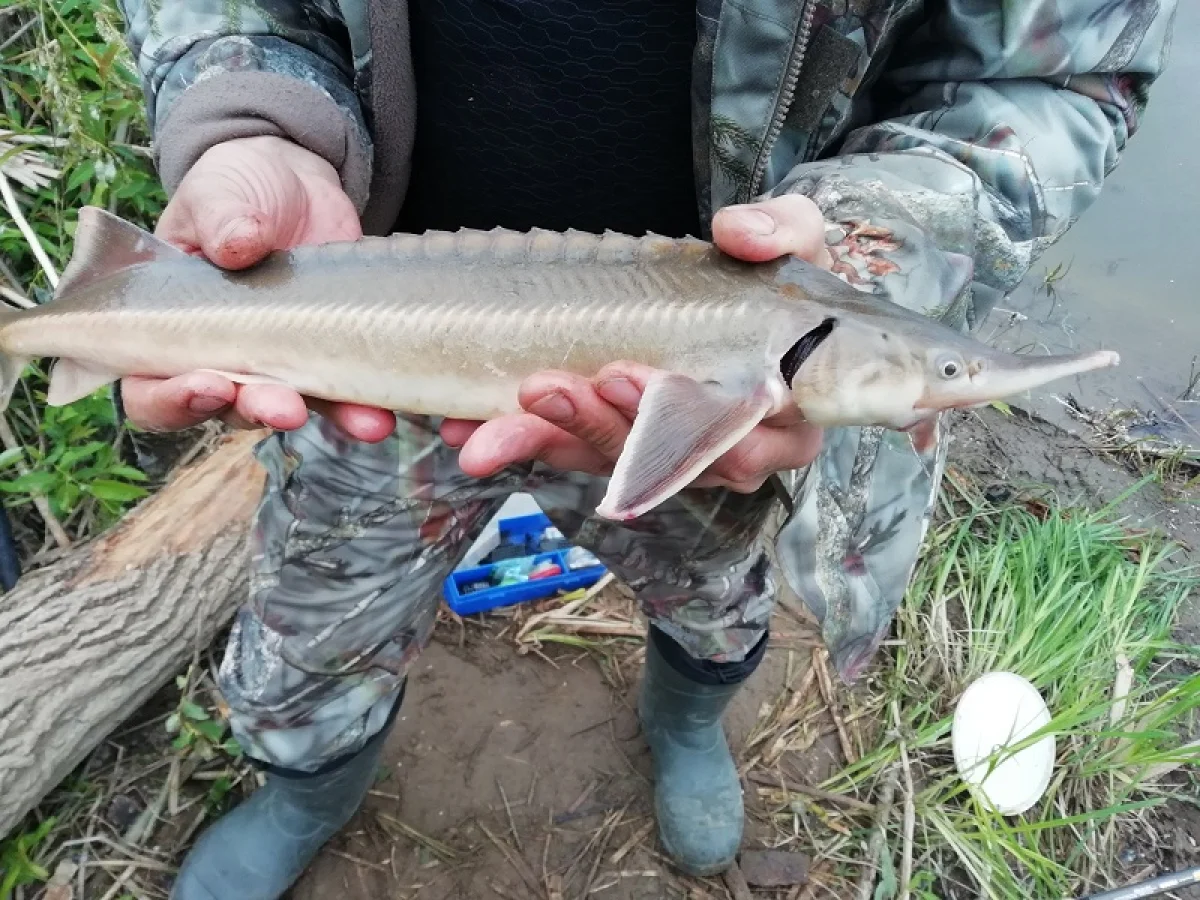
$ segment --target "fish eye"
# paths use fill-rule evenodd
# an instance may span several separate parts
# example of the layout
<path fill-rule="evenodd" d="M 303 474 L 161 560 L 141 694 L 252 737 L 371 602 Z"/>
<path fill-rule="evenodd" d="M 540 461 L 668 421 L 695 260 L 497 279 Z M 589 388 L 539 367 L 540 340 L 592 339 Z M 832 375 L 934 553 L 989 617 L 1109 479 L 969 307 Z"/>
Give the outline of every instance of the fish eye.
<path fill-rule="evenodd" d="M 945 379 L 951 379 L 961 374 L 965 367 L 961 359 L 956 356 L 943 356 L 937 360 L 936 367 L 938 374 Z"/>

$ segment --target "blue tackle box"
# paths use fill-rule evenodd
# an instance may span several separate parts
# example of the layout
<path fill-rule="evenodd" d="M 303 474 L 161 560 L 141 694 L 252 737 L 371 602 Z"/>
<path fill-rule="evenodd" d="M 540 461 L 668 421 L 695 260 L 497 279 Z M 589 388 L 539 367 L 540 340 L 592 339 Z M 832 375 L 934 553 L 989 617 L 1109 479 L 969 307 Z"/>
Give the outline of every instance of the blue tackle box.
<path fill-rule="evenodd" d="M 568 566 L 568 555 L 573 548 L 567 546 L 538 553 L 543 533 L 553 525 L 547 517 L 541 513 L 503 519 L 498 522 L 500 546 L 510 558 L 496 562 L 454 571 L 445 579 L 443 592 L 448 605 L 456 614 L 463 616 L 589 587 L 603 577 L 607 570 L 601 563 L 571 570 Z M 482 582 L 491 584 L 497 569 L 518 559 L 531 559 L 533 567 L 550 560 L 560 568 L 560 574 L 467 591 L 468 586 Z"/>

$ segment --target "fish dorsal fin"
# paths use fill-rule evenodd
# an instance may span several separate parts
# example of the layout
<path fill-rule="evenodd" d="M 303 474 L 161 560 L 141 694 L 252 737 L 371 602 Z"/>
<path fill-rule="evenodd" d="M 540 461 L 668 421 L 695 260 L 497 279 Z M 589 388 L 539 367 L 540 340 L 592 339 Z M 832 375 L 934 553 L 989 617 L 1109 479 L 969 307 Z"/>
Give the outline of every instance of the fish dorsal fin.
<path fill-rule="evenodd" d="M 556 231 L 535 227 L 524 231 L 499 227 L 488 230 L 465 228 L 454 231 L 430 230 L 418 234 L 401 232 L 379 237 L 365 237 L 356 241 L 296 247 L 288 253 L 296 261 L 349 258 L 360 252 L 387 253 L 401 262 L 447 261 L 484 262 L 495 265 L 549 265 L 586 263 L 617 266 L 630 265 L 664 265 L 693 264 L 710 255 L 717 259 L 725 258 L 712 244 L 692 237 L 672 238 L 652 233 L 636 236 L 610 230 L 594 233 L 577 230 Z"/>
<path fill-rule="evenodd" d="M 642 515 L 691 483 L 706 468 L 750 432 L 775 406 L 771 389 L 765 382 L 740 386 L 698 381 L 674 372 L 658 372 L 648 381 L 632 428 L 615 467 L 607 492 L 596 511 L 602 517 L 623 521 Z"/>
<path fill-rule="evenodd" d="M 61 296 L 85 289 L 89 284 L 109 277 L 124 269 L 135 265 L 184 257 L 185 253 L 142 229 L 98 207 L 86 206 L 80 210 L 71 260 L 60 278 L 56 295 Z"/>

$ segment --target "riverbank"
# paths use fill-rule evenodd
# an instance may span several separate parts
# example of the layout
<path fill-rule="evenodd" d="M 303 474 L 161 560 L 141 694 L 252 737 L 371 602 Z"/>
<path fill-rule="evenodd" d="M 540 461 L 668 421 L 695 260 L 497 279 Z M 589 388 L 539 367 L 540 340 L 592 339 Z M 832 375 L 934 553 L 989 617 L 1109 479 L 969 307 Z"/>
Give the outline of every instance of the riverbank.
<path fill-rule="evenodd" d="M 935 655 L 921 620 L 936 566 L 958 562 L 959 596 L 968 594 L 971 563 L 985 557 L 991 518 L 1012 513 L 1013 535 L 1035 541 L 1092 541 L 1120 593 L 1135 559 L 1154 551 L 1145 531 L 1157 530 L 1183 545 L 1163 562 L 1164 571 L 1194 563 L 1200 540 L 1200 493 L 1182 471 L 1141 485 L 1132 458 L 1100 454 L 1086 428 L 1073 435 L 1050 423 L 990 409 L 957 415 L 942 507 L 896 633 L 865 680 L 849 692 L 827 677 L 812 624 L 793 601 L 780 603 L 767 660 L 735 702 L 726 725 L 746 780 L 748 896 L 730 880 L 681 878 L 666 862 L 653 829 L 651 765 L 633 713 L 641 656 L 640 623 L 624 591 L 610 585 L 583 610 L 601 624 L 583 630 L 556 626 L 552 603 L 520 607 L 463 621 L 444 611 L 433 642 L 417 664 L 400 720 L 389 740 L 380 780 L 362 811 L 304 875 L 292 897 L 399 898 L 635 898 L 855 897 L 881 808 L 890 808 L 881 867 L 871 882 L 897 886 L 908 859 L 915 896 L 979 896 L 978 874 L 951 865 L 933 826 L 963 801 L 928 799 L 921 778 L 945 769 L 945 738 L 921 739 L 919 709 L 948 710 L 961 687 L 954 672 L 933 666 L 915 694 L 903 667 Z M 4 844 L 7 860 L 24 835 L 29 858 L 64 885 L 24 887 L 24 898 L 165 897 L 177 861 L 198 831 L 252 788 L 254 776 L 231 751 L 211 677 L 222 650 L 220 641 L 197 656 L 197 665 L 132 717 Z M 1112 774 L 1080 725 L 1059 741 L 1062 801 L 1083 818 L 1070 834 L 1045 827 L 1039 846 L 1103 847 L 1112 858 L 1050 859 L 1068 874 L 1035 870 L 1029 851 L 1010 877 L 1105 887 L 1200 863 L 1200 809 L 1170 796 L 1187 794 L 1196 765 L 1173 767 L 1161 748 L 1199 739 L 1200 681 L 1194 663 L 1174 650 L 1149 650 L 1154 604 L 1174 602 L 1167 587 L 1147 583 L 1094 624 L 1128 620 L 1129 654 L 1154 663 L 1137 671 L 1127 703 L 1147 703 L 1143 689 L 1160 698 L 1141 713 L 1178 732 L 1167 744 L 1134 742 L 1150 768 L 1167 769 L 1151 785 L 1133 763 L 1119 770 L 1136 787 L 1116 792 L 1114 781 L 1078 775 L 1081 758 Z M 1051 672 L 1048 692 L 1109 703 L 1120 679 L 1116 648 L 1079 644 L 1075 666 L 1099 664 L 1108 678 L 1086 697 L 1072 672 Z M 767 888 L 754 851 L 771 848 L 795 854 L 784 861 L 808 866 L 802 883 Z M 1200 643 L 1197 591 L 1193 588 L 1168 626 L 1180 645 Z M 901 743 L 917 785 L 898 790 L 887 761 Z M 1116 500 L 1117 532 L 1084 525 L 1085 512 Z M 960 630 L 940 649 L 970 659 L 984 642 Z M 974 514 L 980 540 L 968 547 L 947 537 Z M 1118 792 L 1133 809 L 1096 817 Z M 1007 851 L 998 834 L 985 843 L 1002 862 Z M 58 815 L 44 836 L 37 834 L 39 816 Z M 1011 895 L 993 871 L 993 897 Z M 916 836 L 905 839 L 905 809 L 910 809 Z M 1129 542 L 1113 557 L 1112 535 Z M 892 780 L 890 806 L 879 795 Z M 812 796 L 816 785 L 837 796 Z"/>

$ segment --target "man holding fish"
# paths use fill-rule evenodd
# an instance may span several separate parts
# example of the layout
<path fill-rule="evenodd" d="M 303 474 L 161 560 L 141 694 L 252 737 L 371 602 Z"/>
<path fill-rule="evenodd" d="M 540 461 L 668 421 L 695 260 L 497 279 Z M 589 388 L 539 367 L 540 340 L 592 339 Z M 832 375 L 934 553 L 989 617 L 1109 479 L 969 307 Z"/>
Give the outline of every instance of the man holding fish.
<path fill-rule="evenodd" d="M 700 0 L 696 2 L 384 0 L 120 0 L 146 90 L 159 170 L 172 199 L 157 228 L 159 238 L 232 271 L 250 268 L 270 251 L 399 231 L 507 227 L 703 236 L 732 257 L 760 263 L 793 253 L 914 311 L 969 331 L 1023 276 L 1038 253 L 1091 204 L 1142 115 L 1149 87 L 1164 65 L 1177 0 L 946 0 Z M 905 591 L 940 477 L 946 443 L 935 429 L 815 428 L 791 405 L 759 422 L 676 495 L 624 523 L 595 514 L 654 370 L 616 361 L 591 379 L 551 370 L 526 379 L 519 396 L 525 411 L 483 422 L 434 419 L 309 399 L 281 384 L 241 384 L 214 372 L 122 380 L 119 397 L 131 422 L 154 431 L 184 428 L 211 418 L 278 430 L 259 448 L 269 481 L 253 530 L 251 598 L 236 620 L 220 676 L 237 740 L 268 771 L 267 784 L 203 834 L 181 869 L 175 898 L 279 898 L 363 800 L 402 697 L 406 672 L 432 631 L 440 583 L 509 492 L 528 489 L 570 539 L 593 550 L 637 595 L 651 623 L 639 711 L 654 758 L 659 837 L 675 862 L 690 874 L 719 873 L 735 858 L 742 832 L 742 796 L 720 717 L 764 654 L 776 580 L 764 541 L 780 498 L 770 477 L 778 474 L 794 500 L 775 544 L 784 574 L 819 620 L 840 676 L 853 681 L 871 660 Z"/>

